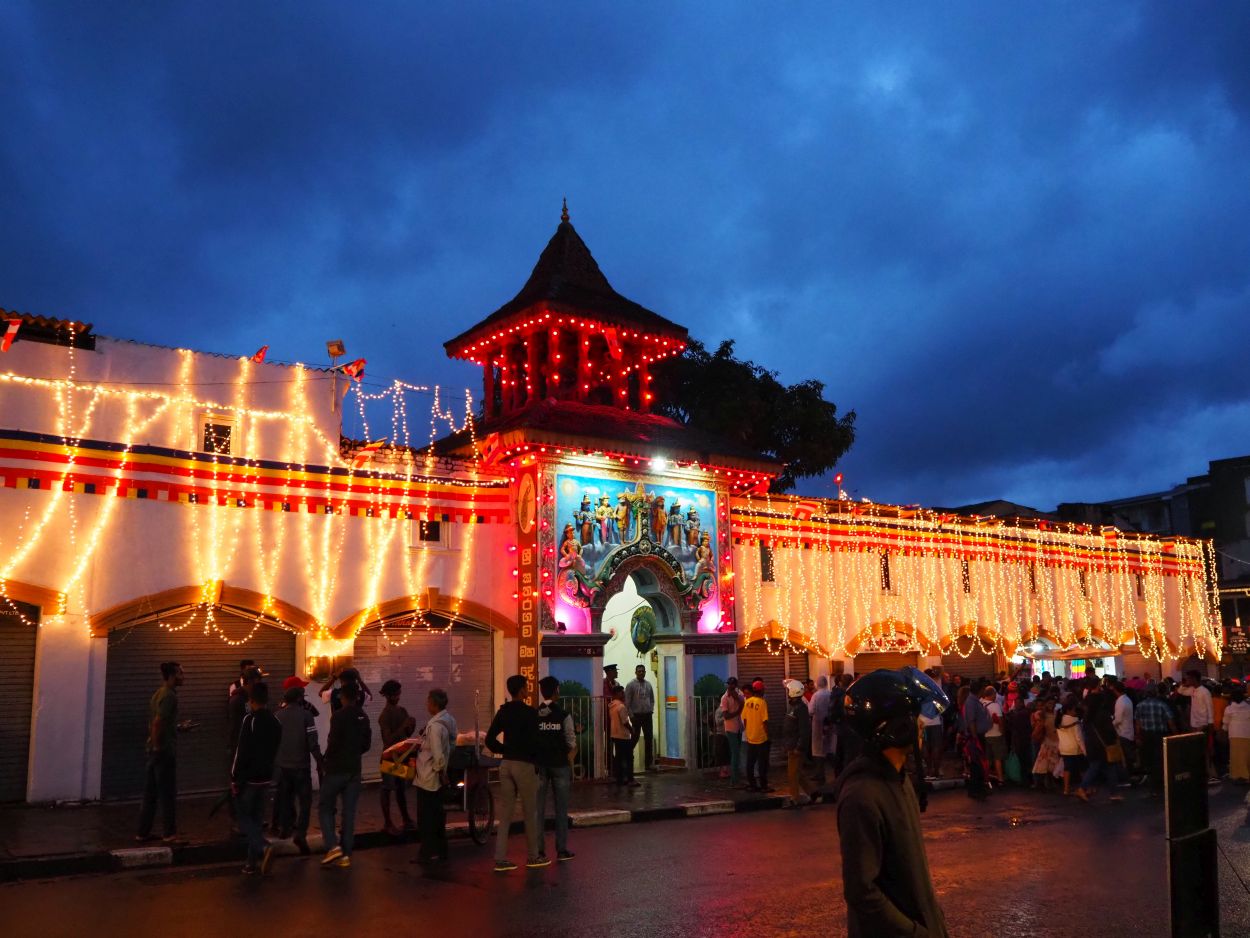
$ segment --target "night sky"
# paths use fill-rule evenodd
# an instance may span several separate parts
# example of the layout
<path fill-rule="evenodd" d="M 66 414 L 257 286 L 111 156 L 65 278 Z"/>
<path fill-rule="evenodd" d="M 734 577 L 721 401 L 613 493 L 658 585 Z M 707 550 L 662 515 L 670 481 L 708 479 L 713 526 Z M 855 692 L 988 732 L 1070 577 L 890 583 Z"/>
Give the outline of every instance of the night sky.
<path fill-rule="evenodd" d="M 477 3 L 0 4 L 0 307 L 93 322 L 100 334 L 239 355 L 268 342 L 272 359 L 325 363 L 324 340 L 342 336 L 351 355 L 369 358 L 369 377 L 481 388 L 475 368 L 446 360 L 440 344 L 513 297 L 558 223 L 561 197 L 614 287 L 713 345 L 724 337 L 789 382 L 817 376 L 840 409 L 858 411 L 858 440 L 842 466 L 851 493 L 879 501 L 949 505 L 1001 497 L 1040 507 L 1157 491 L 1205 470 L 1207 461 L 1250 451 L 1250 3 L 1114 3 L 1041 4 Z M 823 479 L 805 489 L 830 494 Z"/>

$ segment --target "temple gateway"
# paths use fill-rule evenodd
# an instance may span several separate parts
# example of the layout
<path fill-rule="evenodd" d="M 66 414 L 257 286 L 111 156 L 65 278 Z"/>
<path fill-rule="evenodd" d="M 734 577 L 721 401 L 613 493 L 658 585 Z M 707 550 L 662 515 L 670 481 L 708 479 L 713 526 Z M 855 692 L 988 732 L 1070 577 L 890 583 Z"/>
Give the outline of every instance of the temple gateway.
<path fill-rule="evenodd" d="M 1108 528 L 972 517 L 870 503 L 779 495 L 769 489 L 780 465 L 653 411 L 652 366 L 686 349 L 687 329 L 615 291 L 565 213 L 517 296 L 446 343 L 446 354 L 481 370 L 481 396 L 455 401 L 402 381 L 373 383 L 362 360 L 331 369 L 155 346 L 99 335 L 86 323 L 11 312 L 19 331 L 0 361 L 0 643 L 8 666 L 9 705 L 0 710 L 0 802 L 131 798 L 141 791 L 147 706 L 164 660 L 184 664 L 179 713 L 196 724 L 179 742 L 178 784 L 183 791 L 220 790 L 226 782 L 226 689 L 248 658 L 277 680 L 298 673 L 319 686 L 350 663 L 376 694 L 367 709 L 375 716 L 383 680 L 398 678 L 410 709 L 433 686 L 446 688 L 460 728 L 485 727 L 511 673 L 561 678 L 581 729 L 580 778 L 604 774 L 602 707 L 605 667 L 615 664 L 624 683 L 641 664 L 656 690 L 656 745 L 660 766 L 708 767 L 718 759 L 714 702 L 726 676 L 761 677 L 780 709 L 781 681 L 913 664 L 984 677 L 1024 665 L 1066 673 L 1165 674 L 1219 657 L 1211 542 L 1148 537 Z M 344 436 L 344 412 L 358 415 L 366 438 Z"/>

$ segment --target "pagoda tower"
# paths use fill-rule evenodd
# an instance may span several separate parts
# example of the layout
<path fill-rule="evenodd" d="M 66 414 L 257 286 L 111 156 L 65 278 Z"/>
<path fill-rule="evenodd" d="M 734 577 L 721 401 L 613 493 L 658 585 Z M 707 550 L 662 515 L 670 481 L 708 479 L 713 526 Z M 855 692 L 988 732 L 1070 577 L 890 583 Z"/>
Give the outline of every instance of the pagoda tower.
<path fill-rule="evenodd" d="M 510 416 L 544 401 L 565 401 L 607 406 L 644 413 L 652 409 L 651 365 L 684 350 L 688 340 L 687 329 L 626 298 L 615 291 L 571 223 L 565 203 L 557 230 L 546 246 L 525 285 L 513 299 L 445 345 L 448 357 L 470 361 L 482 368 L 485 423 Z"/>

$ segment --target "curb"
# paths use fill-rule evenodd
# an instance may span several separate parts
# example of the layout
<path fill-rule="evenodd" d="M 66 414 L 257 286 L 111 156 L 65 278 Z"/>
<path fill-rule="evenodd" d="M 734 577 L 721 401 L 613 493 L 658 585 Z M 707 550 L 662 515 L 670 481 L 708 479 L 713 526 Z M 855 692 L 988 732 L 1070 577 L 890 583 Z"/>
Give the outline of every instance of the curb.
<path fill-rule="evenodd" d="M 209 865 L 243 860 L 247 852 L 241 839 L 171 846 L 157 845 L 78 853 L 0 860 L 0 882 L 119 872 L 180 866 Z M 776 794 L 749 800 L 714 799 L 683 802 L 673 805 L 632 809 L 590 809 L 570 811 L 570 827 L 577 829 L 763 811 L 783 808 L 788 798 Z M 381 830 L 362 831 L 355 835 L 355 849 L 367 849 L 416 843 L 415 836 L 391 837 Z M 447 823 L 449 840 L 468 840 L 468 821 L 454 820 Z M 298 849 L 289 841 L 274 841 L 277 856 L 298 856 Z M 932 784 L 935 791 L 963 788 L 963 779 L 944 779 Z M 309 850 L 315 855 L 323 850 L 323 838 L 318 832 L 308 835 Z M 514 820 L 510 833 L 523 833 L 523 821 Z M 548 818 L 547 829 L 552 829 L 553 821 Z"/>

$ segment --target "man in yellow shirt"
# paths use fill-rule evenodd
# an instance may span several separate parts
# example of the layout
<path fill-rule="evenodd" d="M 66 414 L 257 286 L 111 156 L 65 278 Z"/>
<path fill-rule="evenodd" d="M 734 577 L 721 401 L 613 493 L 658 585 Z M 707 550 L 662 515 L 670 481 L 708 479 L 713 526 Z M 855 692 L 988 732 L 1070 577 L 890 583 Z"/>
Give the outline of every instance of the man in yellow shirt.
<path fill-rule="evenodd" d="M 746 699 L 741 713 L 744 729 L 744 740 L 747 746 L 746 773 L 746 790 L 768 792 L 769 737 L 768 732 L 768 707 L 764 695 L 764 684 L 762 680 L 756 680 L 746 688 Z"/>

